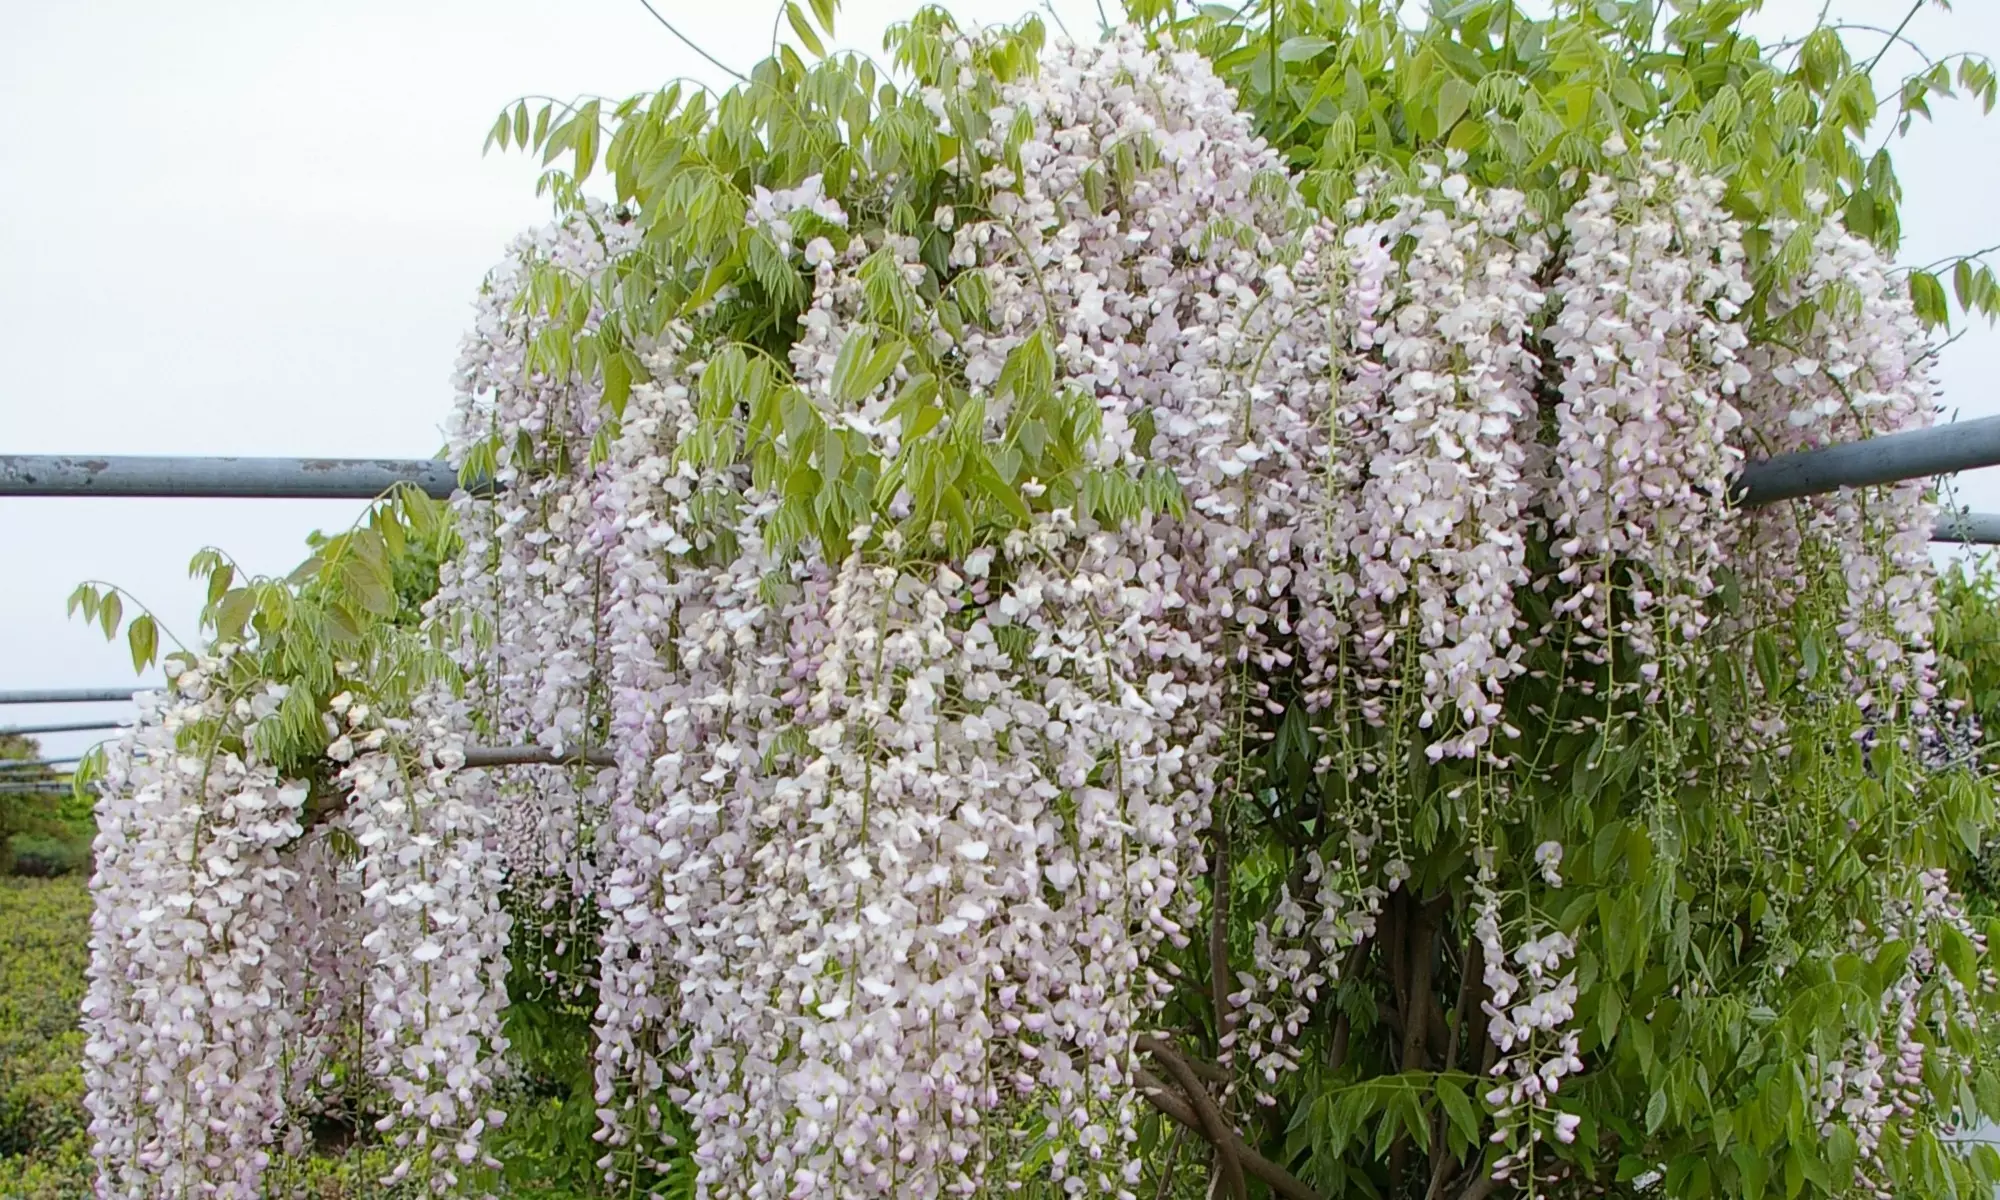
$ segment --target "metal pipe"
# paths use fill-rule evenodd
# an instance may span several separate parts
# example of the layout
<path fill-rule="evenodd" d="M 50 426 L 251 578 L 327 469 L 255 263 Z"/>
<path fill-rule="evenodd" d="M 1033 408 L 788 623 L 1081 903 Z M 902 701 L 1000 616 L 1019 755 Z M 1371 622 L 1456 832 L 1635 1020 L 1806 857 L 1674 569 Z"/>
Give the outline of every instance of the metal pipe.
<path fill-rule="evenodd" d="M 372 459 L 170 456 L 64 456 L 0 455 L 0 495 L 249 498 L 375 499 L 399 484 L 412 483 L 434 498 L 448 498 L 459 486 L 455 470 L 441 460 L 380 458 Z"/>
<path fill-rule="evenodd" d="M 1835 490 L 1931 477 L 2000 464 L 2000 417 L 1991 417 L 1874 437 L 1820 449 L 1790 454 L 1746 466 L 1739 476 L 1732 494 L 1738 504 L 1756 506 Z"/>
<path fill-rule="evenodd" d="M 465 752 L 465 766 L 472 767 L 523 765 L 592 766 L 603 767 L 616 765 L 615 755 L 609 750 L 574 748 L 561 754 L 542 746 L 504 746 L 500 747 L 468 747 Z M 69 757 L 29 760 L 14 760 L 0 759 L 0 769 L 73 763 L 79 760 L 73 756 Z"/>
<path fill-rule="evenodd" d="M 124 688 L 79 688 L 75 689 L 39 689 L 0 691 L 0 705 L 11 705 L 129 701 L 142 689 Z"/>
<path fill-rule="evenodd" d="M 127 727 L 121 722 L 84 722 L 77 723 L 0 727 L 0 737 L 21 737 L 46 734 L 120 729 Z"/>
<path fill-rule="evenodd" d="M 0 455 L 0 496 L 84 496 L 374 499 L 400 483 L 412 483 L 434 498 L 450 497 L 460 486 L 451 465 L 436 459 L 359 459 L 173 456 L 64 456 Z M 1732 489 L 1732 499 L 1745 506 L 1757 506 L 1835 490 L 1937 476 L 2000 463 L 2000 416 L 1874 437 L 1746 465 Z M 475 482 L 474 492 L 489 489 Z"/>
<path fill-rule="evenodd" d="M 615 756 L 610 750 L 576 748 L 560 755 L 543 746 L 507 746 L 503 747 L 468 747 L 465 751 L 465 766 L 471 767 L 505 766 L 509 765 L 616 766 Z"/>
<path fill-rule="evenodd" d="M 1973 545 L 2000 545 L 2000 513 L 1959 512 L 1940 512 L 1932 534 L 1932 541 Z"/>
<path fill-rule="evenodd" d="M 445 498 L 458 489 L 457 475 L 448 463 L 433 459 L 346 459 L 168 456 L 0 456 L 0 495 L 35 496 L 115 495 L 119 496 L 373 499 L 399 483 L 414 483 L 432 497 Z M 1739 476 L 1732 494 L 1738 503 L 1755 506 L 1838 489 L 1929 477 L 2000 464 L 2000 416 L 1875 437 L 1749 464 Z"/>

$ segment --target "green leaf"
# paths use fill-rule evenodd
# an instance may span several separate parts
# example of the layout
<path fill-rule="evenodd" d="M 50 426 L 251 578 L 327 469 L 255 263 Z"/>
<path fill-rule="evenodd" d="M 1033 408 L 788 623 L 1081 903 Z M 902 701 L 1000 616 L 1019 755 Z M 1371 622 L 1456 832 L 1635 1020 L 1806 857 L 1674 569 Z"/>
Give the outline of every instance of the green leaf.
<path fill-rule="evenodd" d="M 256 606 L 256 594 L 250 586 L 243 586 L 226 593 L 215 613 L 214 629 L 217 639 L 227 640 L 238 638 Z"/>
<path fill-rule="evenodd" d="M 1334 44 L 1331 40 L 1317 36 L 1299 35 L 1287 39 L 1279 46 L 1277 56 L 1283 63 L 1296 63 L 1314 58 Z"/>
<path fill-rule="evenodd" d="M 1936 326 L 1946 323 L 1949 318 L 1949 303 L 1943 286 L 1933 273 L 1923 271 L 1912 271 L 1909 277 L 1908 288 L 1913 307 L 1918 317 L 1927 325 Z"/>
<path fill-rule="evenodd" d="M 1978 969 L 1977 953 L 1969 940 L 1956 928 L 1945 926 L 1942 932 L 1941 954 L 1946 965 L 1959 982 L 1976 988 Z"/>
<path fill-rule="evenodd" d="M 1616 987 L 1606 983 L 1601 990 L 1598 1011 L 1598 1029 L 1600 1042 L 1607 1046 L 1611 1045 L 1616 1035 L 1623 1010 L 1623 1001 Z"/>
<path fill-rule="evenodd" d="M 1456 76 L 1447 76 L 1440 85 L 1435 103 L 1438 137 L 1443 138 L 1466 112 L 1473 94 L 1472 88 Z"/>
<path fill-rule="evenodd" d="M 127 639 L 135 672 L 140 672 L 153 663 L 157 649 L 157 629 L 153 618 L 149 615 L 140 615 L 127 628 Z"/>
<path fill-rule="evenodd" d="M 879 347 L 865 331 L 857 331 L 850 335 L 837 356 L 830 383 L 834 399 L 844 405 L 855 405 L 870 395 L 888 379 L 904 356 L 908 346 L 899 338 L 891 338 Z"/>
<path fill-rule="evenodd" d="M 1477 1145 L 1481 1140 L 1481 1121 L 1471 1102 L 1460 1088 L 1453 1084 L 1441 1082 L 1437 1088 L 1437 1095 L 1453 1128 L 1460 1133 L 1468 1144 Z"/>
<path fill-rule="evenodd" d="M 1753 639 L 1753 663 L 1767 696 L 1775 698 L 1782 693 L 1784 676 L 1776 638 L 1767 630 L 1758 630 Z"/>
<path fill-rule="evenodd" d="M 784 11 L 786 19 L 802 44 L 816 57 L 825 58 L 825 49 L 817 34 L 813 30 L 804 13 L 793 0 L 787 0 Z"/>
<path fill-rule="evenodd" d="M 604 383 L 602 401 L 616 418 L 622 418 L 630 395 L 632 380 L 632 369 L 625 353 L 621 351 L 606 358 L 602 367 Z"/>
<path fill-rule="evenodd" d="M 206 604 L 213 606 L 220 597 L 229 590 L 235 576 L 235 568 L 225 563 L 215 567 L 208 579 Z"/>
<path fill-rule="evenodd" d="M 104 596 L 99 609 L 99 621 L 105 637 L 109 639 L 115 637 L 122 617 L 122 601 L 115 591 Z"/>
<path fill-rule="evenodd" d="M 990 460 L 981 454 L 974 460 L 974 481 L 983 493 L 1009 513 L 1018 523 L 1025 524 L 1030 520 L 1031 514 L 1016 488 L 1006 480 L 1001 477 Z"/>
<path fill-rule="evenodd" d="M 593 100 L 583 105 L 571 122 L 571 144 L 574 153 L 572 179 L 579 184 L 589 178 L 597 162 L 599 127 L 599 101 Z"/>
<path fill-rule="evenodd" d="M 834 25 L 836 10 L 836 0 L 811 0 L 811 6 L 820 26 L 830 38 L 835 34 Z"/>
<path fill-rule="evenodd" d="M 1668 1098 L 1663 1088 L 1654 1091 L 1647 1105 L 1644 1116 L 1646 1130 L 1649 1134 L 1657 1132 L 1664 1122 L 1668 1114 Z"/>

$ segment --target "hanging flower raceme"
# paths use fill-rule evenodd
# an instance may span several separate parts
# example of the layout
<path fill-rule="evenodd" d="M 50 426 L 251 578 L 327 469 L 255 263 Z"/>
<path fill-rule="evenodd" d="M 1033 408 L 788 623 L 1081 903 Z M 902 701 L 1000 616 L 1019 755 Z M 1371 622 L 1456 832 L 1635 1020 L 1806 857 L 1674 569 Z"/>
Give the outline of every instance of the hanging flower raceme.
<path fill-rule="evenodd" d="M 285 850 L 302 832 L 299 819 L 307 788 L 282 781 L 250 751 L 255 724 L 273 713 L 283 696 L 261 687 L 249 696 L 234 696 L 224 682 L 231 650 L 220 646 L 213 657 L 169 664 L 170 689 L 142 696 L 139 725 L 109 752 L 98 818 L 90 983 L 84 1006 L 85 1079 L 101 1196 L 145 1198 L 169 1195 L 257 1198 L 269 1157 L 266 1145 L 283 1116 L 290 1037 L 301 1000 L 291 966 L 287 892 L 295 877 Z"/>
<path fill-rule="evenodd" d="M 1977 1060 L 1953 1034 L 1953 1030 L 1976 1031 L 1982 1022 L 1975 994 L 1992 994 L 2000 984 L 1992 968 L 1971 965 L 1985 957 L 1986 937 L 1966 912 L 1963 898 L 1952 893 L 1948 873 L 1931 868 L 1918 874 L 1913 897 L 1892 899 L 1885 905 L 1879 931 L 1857 930 L 1848 941 L 1855 952 L 1879 956 L 1890 941 L 1903 951 L 1900 973 L 1885 982 L 1876 1010 L 1847 1038 L 1838 1057 L 1824 1063 L 1814 1058 L 1814 1116 L 1823 1137 L 1844 1129 L 1857 1149 L 1853 1186 L 1884 1200 L 1895 1193 L 1884 1168 L 1885 1139 L 1895 1138 L 1906 1147 L 1923 1128 L 1928 1096 L 1927 1073 L 1959 1084 L 1973 1079 Z"/>
<path fill-rule="evenodd" d="M 1781 299 L 1791 306 L 1784 337 L 1761 343 L 1749 359 L 1755 383 L 1744 394 L 1745 437 L 1762 454 L 1808 449 L 1931 425 L 1937 413 L 1933 350 L 1891 265 L 1868 241 L 1845 230 L 1836 214 L 1827 214 L 1812 235 L 1810 266 L 1796 287 Z M 1935 604 L 1928 544 L 1936 513 L 1923 479 L 1809 497 L 1757 511 L 1735 555 L 1738 575 L 1751 583 L 1750 620 L 1784 612 L 1795 604 L 1827 602 L 1807 595 L 1823 567 L 1838 577 L 1836 630 L 1846 646 L 1849 682 L 1865 707 L 1885 720 L 1899 713 L 1924 718 L 1936 691 L 1930 642 Z"/>
<path fill-rule="evenodd" d="M 598 385 L 535 358 L 535 338 L 549 329 L 526 305 L 522 290 L 536 266 L 553 271 L 585 294 L 608 264 L 636 243 L 635 231 L 599 208 L 563 224 L 524 235 L 481 293 L 473 331 L 465 341 L 457 370 L 459 400 L 448 449 L 453 465 L 505 489 L 490 503 L 461 492 L 453 502 L 464 547 L 456 561 L 444 563 L 429 610 L 455 640 L 454 655 L 467 678 L 469 711 L 482 736 L 500 744 L 540 745 L 560 754 L 589 748 L 603 719 L 599 635 L 611 581 L 604 575 L 604 534 L 593 506 L 590 465 L 614 425 Z M 596 893 L 594 840 L 608 798 L 595 781 L 571 771 L 547 770 L 491 776 L 488 808 L 500 818 L 516 895 L 524 912 L 541 913 L 539 935 L 551 943 L 579 935 L 568 918 L 577 902 Z"/>
<path fill-rule="evenodd" d="M 286 1154 L 297 1158 L 307 1153 L 313 1118 L 352 1124 L 358 1117 L 359 1081 L 366 1076 L 364 1012 L 367 966 L 357 949 L 361 933 L 362 890 L 347 853 L 352 844 L 342 823 L 328 820 L 314 825 L 308 817 L 306 833 L 292 852 L 291 865 L 298 875 L 286 893 L 287 995 L 297 996 L 296 1021 L 287 1040 L 284 1109 L 288 1123 L 280 1141 Z"/>
<path fill-rule="evenodd" d="M 1390 213 L 1350 232 L 1352 293 L 1343 325 L 1355 336 L 1358 362 L 1340 412 L 1341 448 L 1368 463 L 1355 489 L 1338 497 L 1355 591 L 1357 659 L 1378 677 L 1413 691 L 1414 727 L 1432 731 L 1427 751 L 1432 758 L 1476 756 L 1500 729 L 1504 683 L 1520 670 L 1519 619 L 1512 594 L 1527 581 L 1525 559 L 1532 494 L 1524 475 L 1538 417 L 1533 390 L 1540 369 L 1526 342 L 1543 295 L 1536 277 L 1546 252 L 1517 192 L 1476 189 L 1463 176 L 1425 165 L 1418 193 L 1381 197 Z M 1368 209 L 1366 195 L 1351 208 L 1358 218 Z"/>
<path fill-rule="evenodd" d="M 1750 294 L 1737 227 L 1719 207 L 1724 184 L 1655 157 L 1649 147 L 1623 175 L 1597 177 L 1565 219 L 1563 270 L 1553 289 L 1562 306 L 1547 335 L 1562 369 L 1549 497 L 1552 539 L 1563 564 L 1558 577 L 1568 590 L 1557 611 L 1576 613 L 1586 655 L 1604 660 L 1614 637 L 1630 645 L 1646 679 L 1655 681 L 1664 655 L 1697 642 L 1709 621 L 1706 600 L 1718 585 L 1731 509 L 1726 493 L 1742 459 L 1729 437 L 1742 422 L 1731 400 L 1750 376 L 1738 357 L 1748 340 L 1736 318 Z M 1623 157 L 1622 143 L 1606 150 Z"/>
<path fill-rule="evenodd" d="M 465 759 L 455 731 L 458 719 L 442 701 L 429 702 L 442 710 L 421 723 L 376 718 L 367 704 L 342 693 L 329 704 L 347 728 L 328 754 L 345 765 L 338 779 L 350 799 L 340 819 L 362 853 L 355 867 L 361 888 L 366 980 L 367 1069 L 385 1091 L 387 1110 L 375 1125 L 399 1151 L 391 1180 L 410 1179 L 429 1192 L 455 1192 L 467 1167 L 498 1165 L 482 1154 L 483 1130 L 505 1119 L 488 1102 L 507 1044 L 499 1023 L 504 1006 L 509 918 L 499 902 L 505 862 L 490 845 L 491 821 L 458 773 Z"/>

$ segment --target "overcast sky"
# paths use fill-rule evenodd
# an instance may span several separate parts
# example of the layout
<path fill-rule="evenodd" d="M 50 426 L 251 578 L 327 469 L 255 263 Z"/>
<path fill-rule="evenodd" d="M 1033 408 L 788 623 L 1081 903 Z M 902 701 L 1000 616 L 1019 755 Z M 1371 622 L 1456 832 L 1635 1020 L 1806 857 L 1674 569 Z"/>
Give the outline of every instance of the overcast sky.
<path fill-rule="evenodd" d="M 0 161 L 8 162 L 0 194 L 0 453 L 199 454 L 428 457 L 440 447 L 457 345 L 479 282 L 515 232 L 546 217 L 528 160 L 479 152 L 498 108 L 522 94 L 625 96 L 682 75 L 720 82 L 720 73 L 678 43 L 634 0 L 335 0 L 319 3 L 0 0 Z M 362 506 L 338 502 L 0 499 L 0 688 L 124 685 L 134 678 L 122 650 L 64 615 L 64 597 L 84 578 L 118 582 L 154 608 L 171 632 L 192 640 L 201 597 L 184 572 L 190 554 L 213 543 L 255 571 L 289 570 L 313 528 L 346 528 Z M 1906 192 L 1904 261 L 1921 262 L 2000 241 L 2000 121 L 1960 105 L 1895 148 Z M 768 50 L 774 3 L 654 2 L 670 20 L 725 63 L 746 68 Z M 2000 337 L 1979 326 L 1943 354 L 1949 401 L 1966 417 L 2000 413 Z M 1907 30 L 1931 54 L 1970 49 L 2000 58 L 2000 3 L 1960 0 L 1956 14 L 1925 9 Z M 914 8 L 907 0 L 847 0 L 840 18 L 840 43 L 875 50 L 884 24 Z M 1833 0 L 1835 17 L 1888 28 L 1903 19 L 1908 0 Z M 124 713 L 116 705 L 0 709 L 0 725 Z M 1807 27 L 1823 0 L 1770 0 L 1760 30 Z M 960 17 L 995 22 L 1028 11 L 1021 0 L 949 0 Z M 2000 510 L 2000 470 L 1963 477 L 1961 494 L 1975 507 Z M 1074 33 L 1090 37 L 1097 25 L 1093 0 L 1061 0 L 1054 6 Z M 95 735 L 47 737 L 50 751 L 75 754 Z M 1889 82 L 1917 60 L 1892 50 L 1879 72 Z M 1880 35 L 1854 33 L 1852 44 L 1872 54 Z"/>

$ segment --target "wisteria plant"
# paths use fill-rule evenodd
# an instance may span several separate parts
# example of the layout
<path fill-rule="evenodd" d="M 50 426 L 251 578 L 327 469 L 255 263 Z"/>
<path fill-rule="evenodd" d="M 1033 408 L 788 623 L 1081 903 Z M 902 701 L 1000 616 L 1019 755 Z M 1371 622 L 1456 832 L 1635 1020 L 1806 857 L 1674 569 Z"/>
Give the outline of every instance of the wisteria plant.
<path fill-rule="evenodd" d="M 264 1195 L 312 1114 L 342 1113 L 388 1151 L 387 1188 L 468 1194 L 505 1188 L 507 1105 L 522 1096 L 513 1032 L 586 1019 L 569 1095 L 588 1111 L 587 1173 L 609 1189 L 730 1197 L 1121 1196 L 1947 1196 L 2000 1183 L 2000 1155 L 1960 1138 L 2000 1110 L 1999 976 L 1956 882 L 1993 830 L 1995 795 L 1967 715 L 1939 667 L 1929 485 L 1915 481 L 1746 510 L 1730 488 L 1747 461 L 1932 423 L 1941 283 L 1894 267 L 1898 198 L 1870 73 L 1831 26 L 1773 47 L 1743 34 L 1747 2 L 1563 4 L 1552 18 L 1473 0 L 1413 28 L 1368 0 L 1193 13 L 1142 0 L 1094 41 L 1048 40 L 1039 21 L 979 32 L 928 8 L 889 33 L 886 62 L 822 50 L 834 7 L 786 8 L 795 38 L 723 94 L 685 83 L 622 102 L 510 108 L 490 140 L 542 154 L 557 221 L 521 239 L 481 293 L 447 450 L 467 486 L 445 506 L 397 495 L 289 580 L 244 581 L 209 554 L 211 640 L 169 655 L 171 684 L 104 764 L 87 1032 L 102 1195 Z M 1899 88 L 1894 121 L 1956 87 L 1992 106 L 1992 68 L 1966 55 Z M 2000 306 L 1978 256 L 1949 263 L 1962 319 Z M 86 587 L 77 603 L 113 631 L 116 594 Z"/>

